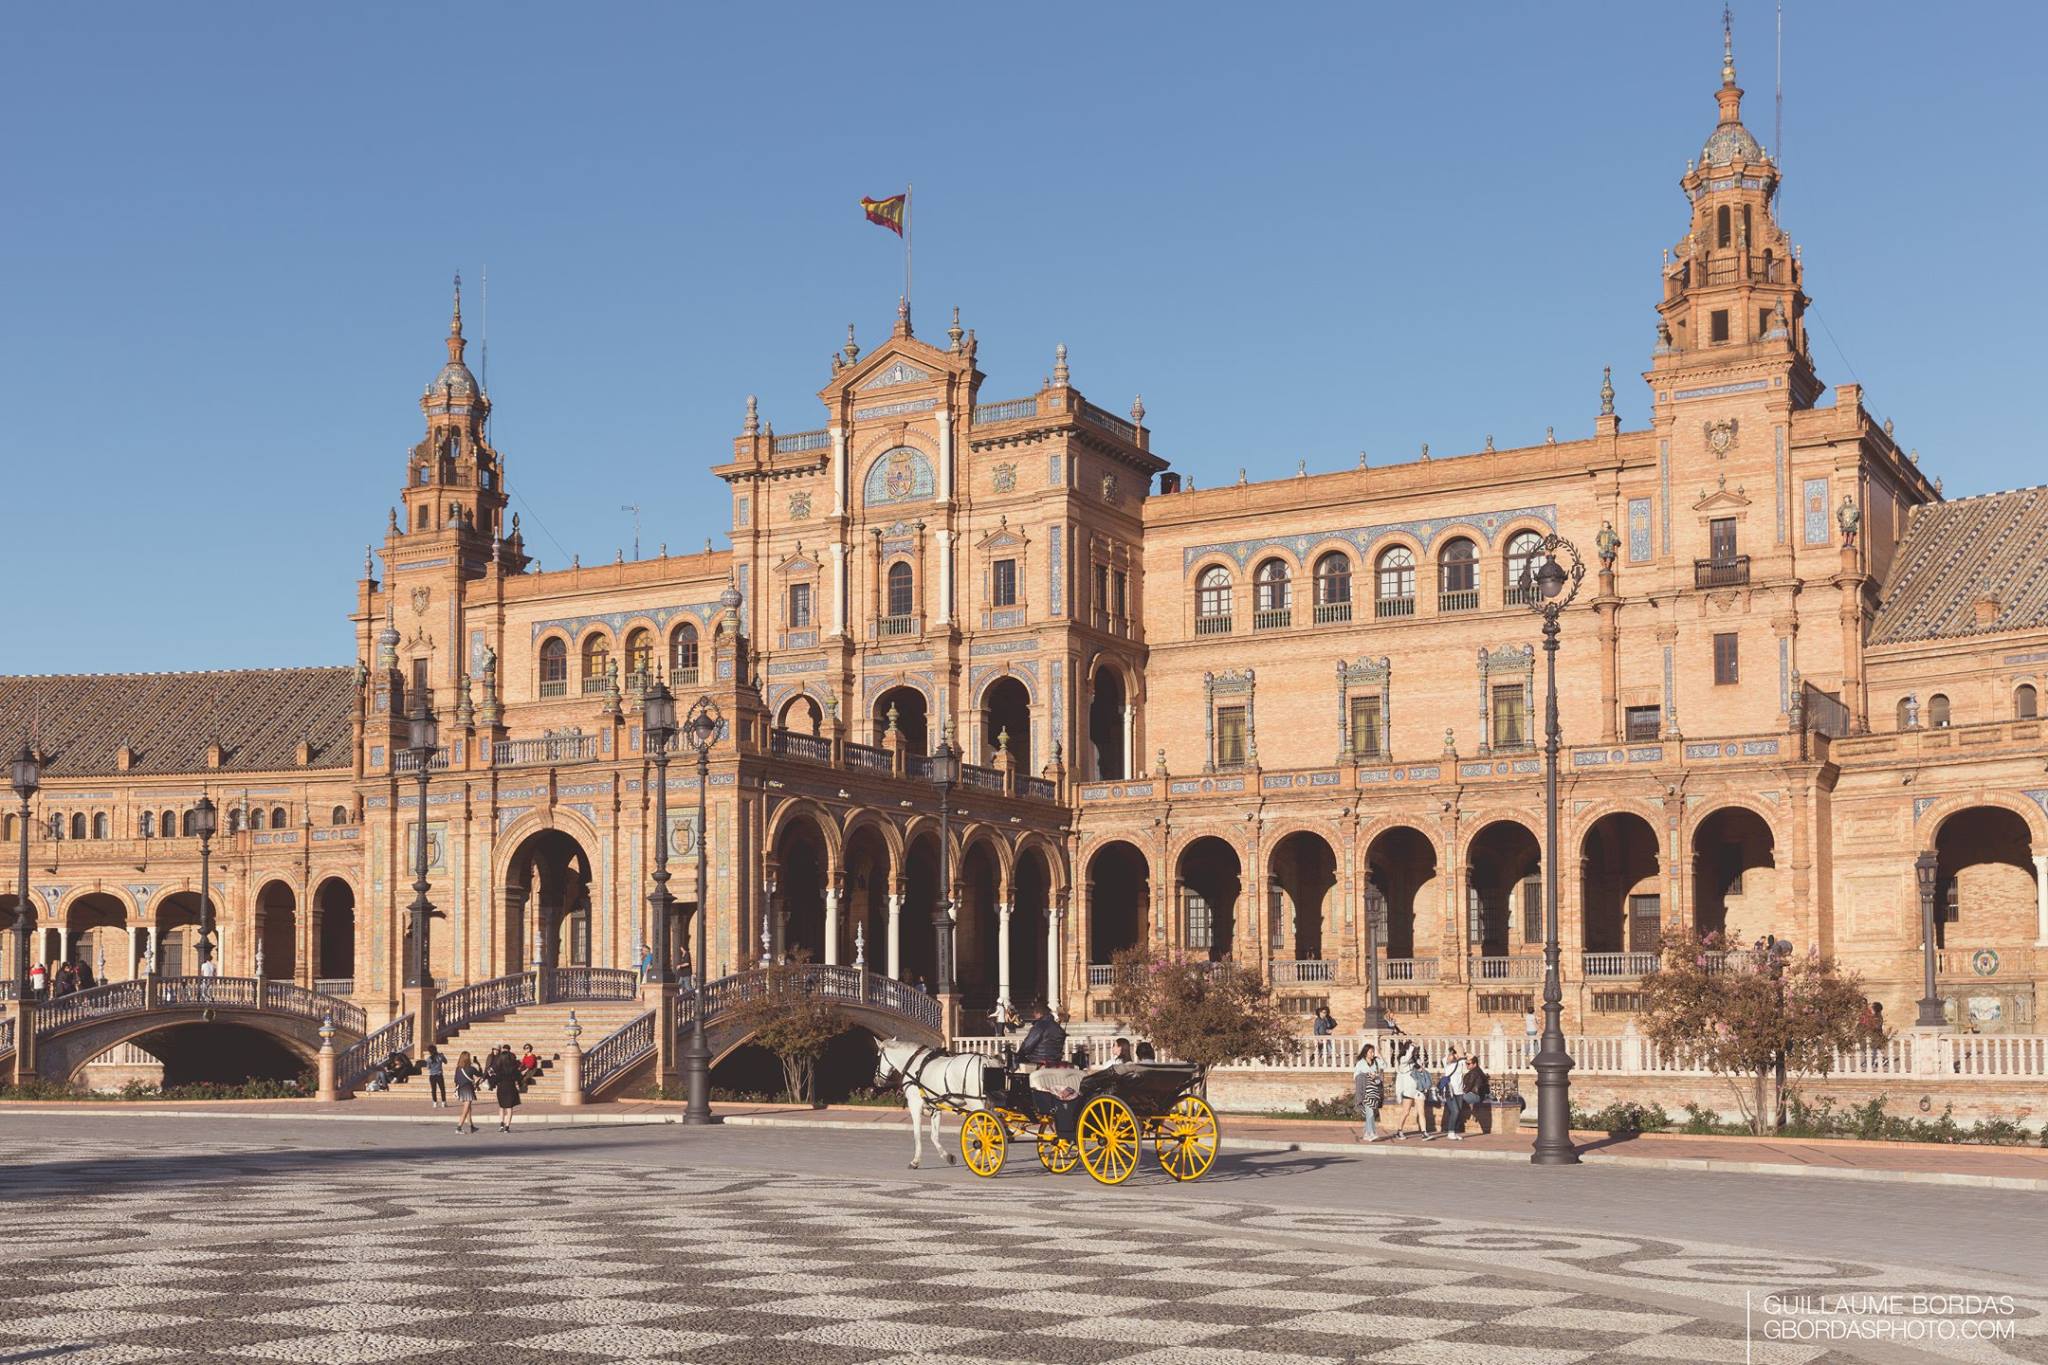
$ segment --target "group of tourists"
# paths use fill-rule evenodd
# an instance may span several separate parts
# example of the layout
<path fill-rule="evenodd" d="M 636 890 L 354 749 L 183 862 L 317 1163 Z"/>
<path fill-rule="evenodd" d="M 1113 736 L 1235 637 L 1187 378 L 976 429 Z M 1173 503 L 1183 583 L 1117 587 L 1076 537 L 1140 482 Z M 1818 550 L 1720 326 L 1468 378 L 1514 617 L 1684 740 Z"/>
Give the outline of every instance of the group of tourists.
<path fill-rule="evenodd" d="M 1490 1097 L 1490 1080 L 1475 1054 L 1463 1054 L 1455 1047 L 1448 1049 L 1440 1069 L 1431 1069 L 1416 1041 L 1402 1038 L 1394 1050 L 1395 1101 L 1405 1105 L 1390 1140 L 1400 1140 L 1407 1134 L 1409 1119 L 1415 1119 L 1417 1136 L 1426 1141 L 1441 1137 L 1454 1141 L 1462 1141 L 1465 1118 Z M 1376 1046 L 1364 1046 L 1353 1069 L 1353 1096 L 1363 1124 L 1359 1142 L 1370 1143 L 1381 1141 L 1378 1122 L 1385 1098 L 1385 1071 Z M 1430 1124 L 1433 1113 L 1438 1115 L 1434 1129 Z"/>
<path fill-rule="evenodd" d="M 48 966 L 39 961 L 32 964 L 29 974 L 29 989 L 32 998 L 39 1000 L 54 1000 L 85 990 L 91 989 L 100 984 L 96 978 L 90 963 L 82 958 L 74 959 Z"/>

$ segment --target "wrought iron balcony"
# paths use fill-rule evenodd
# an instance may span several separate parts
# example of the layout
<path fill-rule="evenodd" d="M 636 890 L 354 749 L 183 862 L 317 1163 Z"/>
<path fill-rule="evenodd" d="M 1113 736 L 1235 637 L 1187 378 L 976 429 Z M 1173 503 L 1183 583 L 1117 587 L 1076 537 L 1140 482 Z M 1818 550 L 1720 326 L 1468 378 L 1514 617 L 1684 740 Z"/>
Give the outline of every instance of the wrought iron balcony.
<path fill-rule="evenodd" d="M 1744 585 L 1750 583 L 1750 556 L 1737 555 L 1729 558 L 1715 559 L 1699 559 L 1695 561 L 1696 588 L 1717 588 Z"/>

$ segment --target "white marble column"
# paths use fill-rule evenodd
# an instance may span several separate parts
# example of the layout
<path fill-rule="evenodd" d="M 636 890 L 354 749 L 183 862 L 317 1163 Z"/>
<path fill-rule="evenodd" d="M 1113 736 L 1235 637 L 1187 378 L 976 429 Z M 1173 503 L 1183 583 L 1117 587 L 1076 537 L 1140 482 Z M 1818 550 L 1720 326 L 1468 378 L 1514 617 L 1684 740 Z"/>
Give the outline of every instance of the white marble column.
<path fill-rule="evenodd" d="M 998 1001 L 1006 1005 L 1011 1002 L 1011 923 L 1014 906 L 1008 903 L 998 904 Z"/>
<path fill-rule="evenodd" d="M 69 961 L 71 956 L 69 931 L 67 926 L 61 924 L 55 928 L 58 936 L 58 959 L 60 963 Z"/>
<path fill-rule="evenodd" d="M 1136 713 L 1135 704 L 1127 702 L 1123 710 L 1122 741 L 1123 753 L 1120 771 L 1124 779 L 1134 778 L 1140 770 L 1136 757 L 1136 732 L 1135 727 Z"/>
<path fill-rule="evenodd" d="M 846 565 L 847 545 L 836 541 L 830 548 L 832 558 L 831 615 L 831 635 L 842 635 L 846 633 Z"/>
<path fill-rule="evenodd" d="M 953 465 L 953 446 L 950 409 L 940 408 L 934 415 L 937 427 L 939 450 L 939 498 L 942 503 L 950 503 L 953 497 L 954 480 Z"/>
<path fill-rule="evenodd" d="M 891 893 L 887 900 L 887 927 L 886 964 L 888 977 L 894 980 L 901 980 L 900 945 L 900 925 L 902 898 L 901 894 Z"/>
<path fill-rule="evenodd" d="M 847 460 L 846 435 L 843 427 L 833 425 L 830 429 L 835 495 L 834 516 L 844 516 L 848 510 L 850 477 Z"/>
<path fill-rule="evenodd" d="M 954 533 L 948 529 L 941 529 L 938 533 L 940 552 L 939 570 L 940 576 L 936 623 L 942 626 L 950 624 L 952 616 L 954 555 L 953 550 Z"/>
<path fill-rule="evenodd" d="M 829 887 L 824 891 L 824 965 L 839 965 L 839 894 L 837 888 Z"/>
<path fill-rule="evenodd" d="M 1046 973 L 1048 1006 L 1064 1019 L 1067 1014 L 1062 988 L 1062 939 L 1061 928 L 1066 908 L 1060 904 L 1047 907 L 1047 969 Z"/>
<path fill-rule="evenodd" d="M 2034 854 L 2032 858 L 2035 870 L 2037 897 L 2037 946 L 2048 947 L 2048 854 Z"/>

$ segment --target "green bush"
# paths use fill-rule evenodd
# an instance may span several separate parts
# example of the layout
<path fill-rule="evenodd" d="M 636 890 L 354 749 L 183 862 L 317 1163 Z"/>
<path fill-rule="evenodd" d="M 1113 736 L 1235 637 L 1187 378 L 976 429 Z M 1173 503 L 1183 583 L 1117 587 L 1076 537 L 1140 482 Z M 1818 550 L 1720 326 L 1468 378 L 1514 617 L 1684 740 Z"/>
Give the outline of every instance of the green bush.
<path fill-rule="evenodd" d="M 1311 1098 L 1305 1102 L 1305 1117 L 1313 1119 L 1355 1121 L 1360 1117 L 1357 1102 L 1352 1092 L 1344 1091 L 1328 1098 Z"/>
<path fill-rule="evenodd" d="M 1572 1128 L 1605 1131 L 1611 1134 L 1666 1131 L 1673 1127 L 1672 1120 L 1660 1105 L 1645 1106 L 1631 1101 L 1615 1103 L 1596 1111 L 1584 1111 L 1574 1107 L 1571 1114 L 1570 1124 Z"/>

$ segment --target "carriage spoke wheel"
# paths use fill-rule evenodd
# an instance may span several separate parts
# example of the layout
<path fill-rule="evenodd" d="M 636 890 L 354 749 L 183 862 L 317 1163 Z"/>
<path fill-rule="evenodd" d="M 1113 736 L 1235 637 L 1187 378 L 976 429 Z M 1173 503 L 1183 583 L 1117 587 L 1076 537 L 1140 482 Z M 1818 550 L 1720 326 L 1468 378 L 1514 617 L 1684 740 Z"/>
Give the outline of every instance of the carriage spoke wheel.
<path fill-rule="evenodd" d="M 995 1176 L 1003 1165 L 1006 1153 L 1007 1137 L 1003 1123 L 987 1111 L 976 1111 L 968 1114 L 961 1126 L 959 1140 L 963 1158 L 970 1170 L 979 1177 L 988 1178 Z"/>
<path fill-rule="evenodd" d="M 1139 1128 L 1128 1105 L 1113 1096 L 1100 1096 L 1090 1101 L 1081 1113 L 1078 1128 L 1080 1159 L 1090 1175 L 1101 1183 L 1115 1185 L 1127 1180 L 1137 1166 L 1139 1151 Z"/>
<path fill-rule="evenodd" d="M 1043 1167 L 1052 1174 L 1064 1174 L 1070 1172 L 1079 1163 L 1080 1154 L 1075 1146 L 1052 1136 L 1041 1136 L 1037 1143 L 1037 1156 Z"/>
<path fill-rule="evenodd" d="M 1154 1150 L 1162 1168 L 1176 1181 L 1192 1181 L 1205 1174 L 1213 1163 L 1219 1146 L 1220 1128 L 1214 1110 L 1201 1097 L 1189 1095 L 1181 1098 L 1159 1122 L 1154 1132 Z"/>

